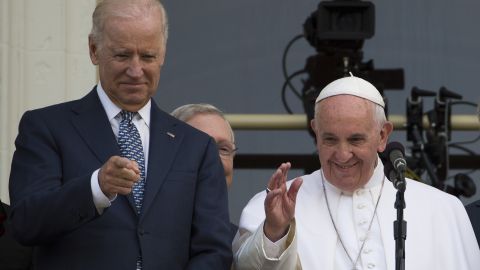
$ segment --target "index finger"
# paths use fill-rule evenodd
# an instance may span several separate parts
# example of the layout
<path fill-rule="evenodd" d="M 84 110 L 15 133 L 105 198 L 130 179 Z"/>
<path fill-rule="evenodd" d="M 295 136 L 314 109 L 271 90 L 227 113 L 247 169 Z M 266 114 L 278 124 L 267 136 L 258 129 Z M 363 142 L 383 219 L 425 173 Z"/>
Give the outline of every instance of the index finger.
<path fill-rule="evenodd" d="M 287 163 L 282 163 L 272 175 L 268 183 L 267 188 L 269 190 L 273 190 L 279 188 L 281 188 L 284 183 L 285 183 L 288 171 L 289 170 L 291 166 L 290 162 L 285 162 Z"/>
<path fill-rule="evenodd" d="M 291 163 L 289 162 L 285 162 L 287 163 L 283 163 L 280 167 L 280 168 L 282 172 L 282 176 L 284 181 L 286 181 L 289 169 L 291 168 Z"/>
<path fill-rule="evenodd" d="M 139 174 L 140 172 L 140 170 L 137 162 L 124 157 L 120 157 L 120 158 L 114 160 L 114 165 L 119 168 L 123 169 L 123 168 L 132 170 L 136 173 Z"/>

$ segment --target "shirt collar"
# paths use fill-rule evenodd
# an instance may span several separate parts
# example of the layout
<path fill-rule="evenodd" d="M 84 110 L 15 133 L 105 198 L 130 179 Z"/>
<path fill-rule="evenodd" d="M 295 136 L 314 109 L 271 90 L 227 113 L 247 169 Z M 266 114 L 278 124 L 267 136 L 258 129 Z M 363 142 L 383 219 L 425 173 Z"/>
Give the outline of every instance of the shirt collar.
<path fill-rule="evenodd" d="M 107 116 L 109 120 L 110 121 L 116 117 L 121 111 L 122 109 L 112 102 L 111 100 L 105 92 L 101 84 L 101 82 L 98 82 L 97 89 L 97 93 L 104 109 L 105 109 Z M 151 104 L 151 100 L 150 100 L 137 112 L 140 116 L 145 122 L 148 127 L 150 126 L 150 116 Z"/>
<path fill-rule="evenodd" d="M 369 189 L 378 186 L 380 186 L 383 180 L 384 176 L 384 167 L 382 162 L 380 158 L 378 156 L 377 158 L 377 164 L 370 179 L 364 187 L 365 188 Z"/>

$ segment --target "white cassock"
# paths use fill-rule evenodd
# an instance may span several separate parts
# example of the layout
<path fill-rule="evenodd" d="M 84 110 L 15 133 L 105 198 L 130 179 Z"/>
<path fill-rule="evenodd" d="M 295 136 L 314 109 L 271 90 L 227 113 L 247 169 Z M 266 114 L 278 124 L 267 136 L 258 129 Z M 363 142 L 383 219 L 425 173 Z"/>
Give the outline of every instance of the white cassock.
<path fill-rule="evenodd" d="M 372 177 L 364 187 L 350 194 L 342 192 L 325 180 L 325 187 L 331 211 L 338 233 L 333 226 L 326 204 L 323 188 L 321 169 L 303 177 L 303 183 L 297 195 L 295 220 L 291 225 L 289 232 L 283 239 L 276 243 L 270 242 L 263 234 L 263 223 L 265 219 L 264 204 L 266 193 L 261 192 L 254 196 L 243 210 L 237 234 L 233 242 L 234 260 L 234 269 L 273 269 L 338 270 L 353 269 L 353 264 L 346 254 L 346 249 L 355 262 L 365 238 L 365 242 L 355 269 L 384 269 L 395 270 L 395 243 L 392 223 L 396 220 L 396 210 L 394 206 L 396 198 L 396 190 L 386 177 L 382 191 L 382 182 L 384 178 L 382 163 L 379 159 Z M 466 270 L 480 270 L 480 251 L 470 222 L 462 203 L 455 197 L 432 187 L 407 178 L 405 197 L 406 207 L 404 211 L 404 219 L 407 223 L 407 237 L 405 243 L 405 269 Z M 376 214 L 369 233 L 367 233 L 377 200 L 382 192 Z M 345 250 L 341 245 L 338 234 L 344 242 Z"/>

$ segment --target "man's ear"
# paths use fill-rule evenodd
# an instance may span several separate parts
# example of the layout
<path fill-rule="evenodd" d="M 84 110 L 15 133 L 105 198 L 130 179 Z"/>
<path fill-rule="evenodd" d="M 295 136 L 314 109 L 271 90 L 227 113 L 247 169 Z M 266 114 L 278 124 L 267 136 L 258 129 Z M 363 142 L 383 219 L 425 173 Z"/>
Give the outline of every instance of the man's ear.
<path fill-rule="evenodd" d="M 386 121 L 383 125 L 380 131 L 380 141 L 379 146 L 377 150 L 377 152 L 382 152 L 385 150 L 388 139 L 393 130 L 393 126 L 392 122 Z"/>
<path fill-rule="evenodd" d="M 316 126 L 315 122 L 315 118 L 313 118 L 310 122 L 310 126 L 313 131 L 314 131 L 315 135 L 317 134 Z"/>
<path fill-rule="evenodd" d="M 166 47 L 165 45 L 161 52 L 161 56 L 159 57 L 161 57 L 161 61 L 160 65 L 163 66 L 165 62 L 166 51 Z"/>
<path fill-rule="evenodd" d="M 89 49 L 89 53 L 91 60 L 94 65 L 98 65 L 98 55 L 97 57 L 98 52 L 98 48 L 91 35 L 89 35 L 88 41 Z"/>

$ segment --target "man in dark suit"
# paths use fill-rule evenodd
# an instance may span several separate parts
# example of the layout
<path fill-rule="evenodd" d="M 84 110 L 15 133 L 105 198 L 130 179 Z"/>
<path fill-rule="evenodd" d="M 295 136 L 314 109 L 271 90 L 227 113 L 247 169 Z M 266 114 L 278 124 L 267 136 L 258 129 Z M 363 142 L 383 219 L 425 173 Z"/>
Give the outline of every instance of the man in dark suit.
<path fill-rule="evenodd" d="M 231 262 L 231 249 L 226 185 L 215 142 L 208 136 L 160 110 L 151 98 L 156 91 L 165 55 L 167 32 L 167 17 L 159 0 L 103 0 L 93 12 L 93 27 L 89 39 L 90 58 L 99 68 L 100 83 L 82 99 L 24 113 L 20 123 L 10 177 L 11 217 L 15 236 L 23 244 L 35 246 L 34 269 L 170 269 L 229 269 Z"/>
<path fill-rule="evenodd" d="M 480 200 L 478 200 L 466 206 L 467 213 L 469 217 L 473 227 L 479 246 L 480 246 Z"/>
<path fill-rule="evenodd" d="M 224 170 L 227 187 L 230 188 L 233 180 L 233 162 L 235 154 L 237 150 L 234 133 L 229 123 L 221 110 L 210 104 L 202 103 L 197 104 L 187 104 L 179 107 L 172 111 L 171 115 L 208 134 L 214 139 L 217 145 Z M 231 222 L 231 239 L 232 241 L 238 229 L 237 225 Z"/>
<path fill-rule="evenodd" d="M 466 210 L 472 224 L 479 246 L 480 246 L 480 200 L 478 200 L 466 206 Z M 480 107 L 478 107 L 477 114 L 479 120 L 480 122 Z"/>
<path fill-rule="evenodd" d="M 26 270 L 31 269 L 32 248 L 23 246 L 18 243 L 13 237 L 12 234 L 10 221 L 8 217 L 10 212 L 9 210 L 9 206 L 0 201 L 0 265 L 0 269 L 5 270 Z"/>

